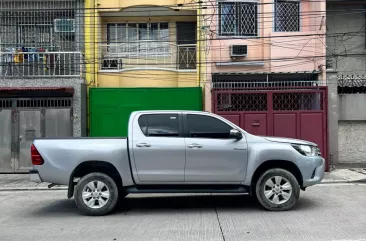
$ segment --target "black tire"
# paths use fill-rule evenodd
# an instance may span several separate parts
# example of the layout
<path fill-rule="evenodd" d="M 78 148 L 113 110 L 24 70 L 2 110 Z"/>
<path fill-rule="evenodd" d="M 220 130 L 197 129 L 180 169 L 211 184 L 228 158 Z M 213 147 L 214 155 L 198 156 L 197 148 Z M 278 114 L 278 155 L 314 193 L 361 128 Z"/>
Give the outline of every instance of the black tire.
<path fill-rule="evenodd" d="M 255 188 L 256 197 L 260 204 L 266 209 L 272 211 L 285 211 L 291 209 L 296 203 L 299 197 L 300 193 L 300 187 L 297 180 L 293 174 L 286 170 L 277 168 L 268 170 L 261 175 L 257 181 Z M 279 204 L 272 203 L 270 200 L 268 200 L 264 193 L 266 187 L 265 183 L 271 178 L 276 177 L 274 176 L 279 176 L 286 179 L 291 184 L 292 190 L 290 197 L 286 202 Z"/>
<path fill-rule="evenodd" d="M 75 187 L 75 191 L 74 195 L 76 204 L 80 211 L 84 214 L 90 216 L 100 216 L 105 215 L 111 212 L 115 207 L 118 201 L 119 191 L 118 193 L 118 188 L 114 180 L 106 174 L 94 172 L 86 175 L 82 177 Z M 82 195 L 84 187 L 89 183 L 94 181 L 101 181 L 106 185 L 109 190 L 109 198 L 105 205 L 99 208 L 92 208 L 85 204 Z"/>

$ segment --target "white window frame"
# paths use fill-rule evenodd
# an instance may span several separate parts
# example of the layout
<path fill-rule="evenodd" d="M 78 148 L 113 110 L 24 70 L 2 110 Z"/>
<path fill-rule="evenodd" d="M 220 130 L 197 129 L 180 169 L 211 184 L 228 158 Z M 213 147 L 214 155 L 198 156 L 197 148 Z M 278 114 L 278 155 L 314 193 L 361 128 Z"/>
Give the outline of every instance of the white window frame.
<path fill-rule="evenodd" d="M 260 25 L 261 21 L 260 16 L 260 7 L 259 0 L 218 0 L 217 3 L 217 7 L 219 10 L 219 14 L 217 14 L 217 20 L 216 18 L 218 25 L 217 23 L 218 28 L 217 33 L 218 38 L 223 38 L 221 39 L 230 38 L 256 38 L 260 36 Z M 221 13 L 220 3 L 252 3 L 256 4 L 257 9 L 257 13 L 256 20 L 257 24 L 256 35 L 239 35 L 238 31 L 238 26 L 236 26 L 236 30 L 237 32 L 233 35 L 222 35 L 221 28 Z"/>
<path fill-rule="evenodd" d="M 130 43 L 134 44 L 132 43 L 138 44 L 142 42 L 148 42 L 153 40 L 140 40 L 139 37 L 139 25 L 142 24 L 147 24 L 147 33 L 150 38 L 151 26 L 151 24 L 158 24 L 158 42 L 160 39 L 160 28 L 161 24 L 167 24 L 168 26 L 168 35 L 170 38 L 170 31 L 169 26 L 170 28 L 170 23 L 167 21 L 160 21 L 158 22 L 110 22 L 106 23 L 106 28 L 107 44 L 113 44 L 113 42 L 110 42 L 109 37 L 108 30 L 109 26 L 113 25 L 116 27 L 121 24 L 124 25 L 129 25 L 127 24 L 135 25 L 137 26 L 136 41 Z M 138 45 L 136 53 L 135 54 L 137 55 L 141 53 L 143 53 L 142 52 L 140 48 Z M 128 28 L 125 28 L 125 35 L 128 40 L 128 32 L 129 32 Z M 170 52 L 171 52 L 170 47 L 168 51 L 168 52 L 163 52 L 162 55 L 172 54 Z M 118 33 L 118 29 L 115 34 L 116 34 L 116 38 L 117 40 Z M 170 40 L 170 39 L 166 40 L 169 44 Z M 165 46 L 162 44 L 162 48 L 163 47 Z M 143 52 L 144 53 L 150 53 L 148 52 Z M 117 55 L 120 53 L 116 53 Z M 166 43 L 164 42 L 166 41 L 162 42 L 163 43 Z M 126 42 L 129 43 L 131 42 Z"/>
<path fill-rule="evenodd" d="M 298 18 L 299 24 L 299 29 L 296 31 L 286 31 L 285 32 L 301 32 L 302 30 L 302 22 L 301 18 L 302 6 L 301 0 L 285 0 L 288 2 L 295 2 L 299 3 L 299 14 Z M 276 31 L 276 4 L 277 0 L 273 0 L 273 18 L 273 22 L 272 20 L 273 26 L 273 32 L 281 33 L 285 31 Z"/>

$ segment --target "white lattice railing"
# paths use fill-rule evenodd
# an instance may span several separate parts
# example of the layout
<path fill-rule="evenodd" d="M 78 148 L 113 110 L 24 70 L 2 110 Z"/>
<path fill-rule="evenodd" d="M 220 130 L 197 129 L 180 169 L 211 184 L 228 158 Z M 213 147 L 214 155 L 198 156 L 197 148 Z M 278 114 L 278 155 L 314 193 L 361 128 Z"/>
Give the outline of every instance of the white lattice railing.
<path fill-rule="evenodd" d="M 79 77 L 82 73 L 81 66 L 82 68 L 82 56 L 80 52 L 0 52 L 0 78 L 13 78 L 36 77 Z"/>
<path fill-rule="evenodd" d="M 273 88 L 281 88 L 302 87 L 306 88 L 307 87 L 312 87 L 321 86 L 324 84 L 320 81 L 314 80 L 312 81 L 280 81 L 262 82 L 264 81 L 257 82 L 251 81 L 253 82 L 213 82 L 211 87 L 213 88 L 222 89 L 252 89 Z"/>
<path fill-rule="evenodd" d="M 118 71 L 130 69 L 175 69 L 196 69 L 196 44 L 184 45 L 178 45 L 167 42 L 147 41 L 138 41 L 138 42 L 115 44 L 100 44 L 100 55 L 102 62 L 100 65 L 100 70 L 114 70 Z"/>

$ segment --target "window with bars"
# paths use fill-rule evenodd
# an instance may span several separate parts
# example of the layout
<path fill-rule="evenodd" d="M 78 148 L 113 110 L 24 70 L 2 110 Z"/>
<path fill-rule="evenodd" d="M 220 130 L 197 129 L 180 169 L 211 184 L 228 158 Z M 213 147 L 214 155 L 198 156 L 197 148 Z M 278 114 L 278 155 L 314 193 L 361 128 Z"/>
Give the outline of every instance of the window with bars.
<path fill-rule="evenodd" d="M 161 53 L 169 52 L 169 27 L 168 23 L 112 23 L 108 23 L 107 26 L 107 41 L 110 45 L 109 52 L 119 53 L 124 52 L 134 53 L 132 52 L 163 52 Z"/>
<path fill-rule="evenodd" d="M 52 24 L 19 24 L 18 26 L 17 24 L 18 32 L 18 43 L 22 46 L 30 48 L 30 47 L 35 48 L 48 48 L 53 47 Z"/>
<path fill-rule="evenodd" d="M 298 0 L 275 0 L 275 31 L 278 32 L 293 32 L 300 31 L 300 1 Z"/>
<path fill-rule="evenodd" d="M 253 2 L 223 2 L 219 2 L 219 36 L 258 36 L 258 10 L 257 3 Z"/>

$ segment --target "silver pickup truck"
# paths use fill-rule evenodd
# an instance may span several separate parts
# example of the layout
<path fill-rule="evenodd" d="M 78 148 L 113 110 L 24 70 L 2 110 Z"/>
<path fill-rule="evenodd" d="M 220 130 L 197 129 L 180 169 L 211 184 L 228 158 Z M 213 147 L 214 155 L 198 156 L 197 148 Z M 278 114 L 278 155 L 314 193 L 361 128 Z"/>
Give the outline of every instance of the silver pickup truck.
<path fill-rule="evenodd" d="M 83 213 L 89 215 L 105 215 L 113 209 L 120 199 L 131 193 L 241 193 L 255 196 L 263 207 L 269 210 L 287 210 L 294 206 L 299 197 L 300 189 L 320 183 L 324 175 L 325 163 L 316 144 L 301 140 L 270 137 L 261 137 L 250 134 L 224 118 L 208 112 L 176 111 L 140 111 L 131 113 L 127 138 L 83 138 L 61 139 L 36 139 L 31 148 L 33 168 L 30 172 L 30 180 L 36 182 L 47 182 L 60 185 L 68 185 L 68 198 L 74 196 L 76 204 Z"/>

